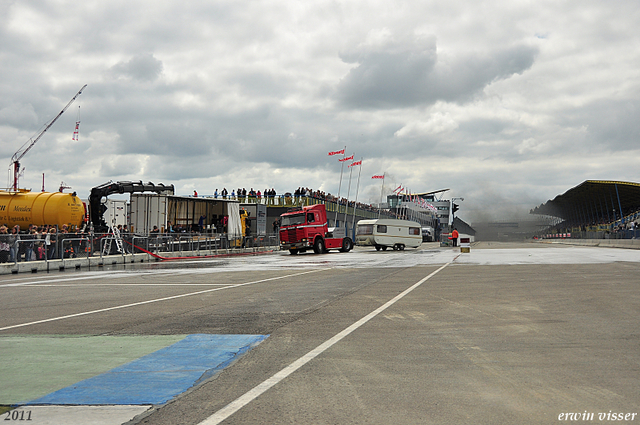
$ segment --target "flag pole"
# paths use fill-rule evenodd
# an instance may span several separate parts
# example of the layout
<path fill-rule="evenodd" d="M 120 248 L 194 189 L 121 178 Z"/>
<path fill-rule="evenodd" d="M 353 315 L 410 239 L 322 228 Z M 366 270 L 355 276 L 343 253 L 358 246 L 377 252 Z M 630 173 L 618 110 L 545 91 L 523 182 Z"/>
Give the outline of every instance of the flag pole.
<path fill-rule="evenodd" d="M 380 199 L 379 208 L 379 214 L 378 218 L 380 218 L 382 206 L 382 200 L 384 185 L 384 177 L 385 179 L 386 172 L 384 172 L 383 175 L 382 182 Z"/>
<path fill-rule="evenodd" d="M 355 215 L 357 204 L 358 195 L 359 189 L 360 178 L 361 174 L 363 157 L 361 157 L 360 163 L 360 167 L 359 171 L 355 197 L 353 213 L 352 225 L 352 229 L 355 231 Z M 355 232 L 354 233 L 354 241 L 355 239 Z"/>
<path fill-rule="evenodd" d="M 402 214 L 402 219 L 406 219 L 407 213 L 407 208 L 405 200 L 405 196 L 408 191 L 409 190 L 405 188 L 405 193 L 406 194 L 402 195 L 402 210 L 401 208 Z"/>
<path fill-rule="evenodd" d="M 348 207 L 350 192 L 350 187 L 352 174 L 353 168 L 349 166 L 350 170 L 349 182 L 348 187 L 347 198 L 347 204 L 345 208 L 345 230 L 346 232 L 347 224 Z"/>
<path fill-rule="evenodd" d="M 339 227 L 337 225 L 337 219 L 339 210 L 340 202 L 340 197 L 341 185 L 343 173 L 344 161 L 342 161 L 341 164 L 341 171 L 339 187 L 337 198 L 337 205 L 336 212 L 334 220 L 334 223 L 335 227 Z M 346 158 L 346 144 L 343 151 L 343 158 Z"/>

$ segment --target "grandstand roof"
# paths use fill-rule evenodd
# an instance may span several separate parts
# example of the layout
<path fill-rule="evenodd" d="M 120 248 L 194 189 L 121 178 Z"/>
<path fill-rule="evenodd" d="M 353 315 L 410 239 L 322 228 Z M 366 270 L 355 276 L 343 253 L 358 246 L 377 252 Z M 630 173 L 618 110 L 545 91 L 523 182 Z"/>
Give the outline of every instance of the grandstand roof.
<path fill-rule="evenodd" d="M 415 196 L 424 197 L 432 195 L 441 194 L 445 192 L 451 190 L 449 189 L 444 189 L 428 192 L 417 193 L 411 192 L 406 192 L 406 188 L 404 193 L 398 193 L 398 196 Z"/>
<path fill-rule="evenodd" d="M 435 194 L 442 193 L 443 193 L 450 190 L 451 189 L 443 189 L 434 191 L 429 192 L 419 193 L 414 193 L 414 195 L 422 196 Z"/>
<path fill-rule="evenodd" d="M 547 215 L 562 218 L 566 220 L 591 221 L 603 219 L 614 221 L 621 218 L 620 211 L 625 215 L 640 209 L 640 183 L 613 181 L 587 180 L 579 185 L 537 207 L 530 211 L 531 214 Z"/>

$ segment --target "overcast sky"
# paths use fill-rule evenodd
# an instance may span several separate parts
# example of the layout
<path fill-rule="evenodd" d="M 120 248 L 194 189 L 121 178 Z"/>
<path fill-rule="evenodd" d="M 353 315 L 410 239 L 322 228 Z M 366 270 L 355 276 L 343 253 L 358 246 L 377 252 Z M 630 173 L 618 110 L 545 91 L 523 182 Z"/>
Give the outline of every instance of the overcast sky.
<path fill-rule="evenodd" d="M 19 186 L 41 191 L 43 172 L 47 191 L 56 191 L 62 180 L 85 199 L 92 187 L 111 180 L 139 180 L 176 185 L 177 194 L 212 194 L 216 188 L 275 188 L 278 194 L 302 186 L 337 194 L 341 164 L 327 152 L 342 149 L 364 160 L 358 201 L 379 202 L 381 185 L 371 175 L 386 173 L 385 188 L 393 191 L 399 184 L 417 193 L 450 188 L 445 197 L 462 197 L 460 216 L 471 223 L 485 219 L 506 219 L 529 210 L 590 178 L 640 182 L 640 8 L 637 1 L 434 1 L 344 0 L 280 1 L 197 0 L 185 1 L 64 1 L 0 0 L 0 159 L 9 168 L 11 156 L 64 107 L 84 84 L 88 85 L 81 96 L 21 160 L 25 171 Z M 71 140 L 79 110 L 81 122 L 78 141 Z M 341 195 L 346 196 L 349 175 L 345 172 Z M 349 198 L 355 199 L 356 169 Z"/>

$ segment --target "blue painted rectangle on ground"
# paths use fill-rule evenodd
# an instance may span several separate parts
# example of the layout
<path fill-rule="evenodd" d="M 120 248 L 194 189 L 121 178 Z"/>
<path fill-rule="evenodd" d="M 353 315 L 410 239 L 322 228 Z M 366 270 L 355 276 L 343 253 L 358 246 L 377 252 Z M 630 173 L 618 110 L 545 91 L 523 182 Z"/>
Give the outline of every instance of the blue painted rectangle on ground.
<path fill-rule="evenodd" d="M 197 334 L 188 336 L 179 342 L 104 373 L 80 382 L 29 402 L 28 404 L 81 405 L 121 404 L 128 405 L 152 404 L 156 405 L 165 403 L 174 397 L 218 372 L 240 356 L 268 337 L 268 335 L 215 335 Z"/>

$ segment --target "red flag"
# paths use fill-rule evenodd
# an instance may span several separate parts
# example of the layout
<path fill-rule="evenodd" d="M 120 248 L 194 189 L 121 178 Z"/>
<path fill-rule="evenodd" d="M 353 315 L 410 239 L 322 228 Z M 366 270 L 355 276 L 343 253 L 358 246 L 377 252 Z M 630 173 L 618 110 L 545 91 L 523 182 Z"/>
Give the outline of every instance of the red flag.
<path fill-rule="evenodd" d="M 342 150 L 331 152 L 328 153 L 329 156 L 344 154 L 345 153 L 345 149 L 342 149 Z"/>
<path fill-rule="evenodd" d="M 376 175 L 372 176 L 372 179 L 383 179 L 384 177 L 384 175 Z"/>
<path fill-rule="evenodd" d="M 354 162 L 347 167 L 357 166 L 355 165 L 361 165 L 362 163 L 362 161 L 356 161 L 358 162 Z"/>
<path fill-rule="evenodd" d="M 354 159 L 354 155 L 352 155 L 352 156 L 339 159 L 340 162 L 349 161 L 347 160 L 352 160 Z"/>

